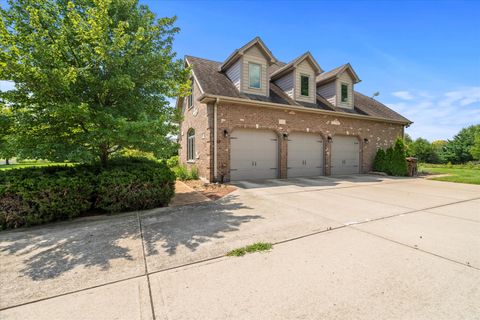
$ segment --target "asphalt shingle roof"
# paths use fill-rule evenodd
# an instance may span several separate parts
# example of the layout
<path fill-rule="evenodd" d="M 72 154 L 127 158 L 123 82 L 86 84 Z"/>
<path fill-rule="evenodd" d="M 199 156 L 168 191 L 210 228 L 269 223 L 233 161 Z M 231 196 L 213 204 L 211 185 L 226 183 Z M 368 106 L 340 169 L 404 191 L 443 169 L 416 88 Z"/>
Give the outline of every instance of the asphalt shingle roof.
<path fill-rule="evenodd" d="M 198 81 L 203 91 L 207 94 L 237 98 L 282 104 L 337 112 L 340 114 L 353 114 L 369 116 L 380 118 L 387 120 L 402 121 L 406 123 L 410 123 L 410 121 L 396 112 L 374 99 L 366 96 L 358 92 L 354 91 L 354 109 L 348 109 L 336 107 L 321 96 L 317 94 L 317 104 L 300 102 L 293 100 L 287 95 L 274 83 L 270 83 L 270 96 L 266 97 L 250 94 L 240 93 L 224 72 L 219 72 L 219 66 L 223 63 L 191 56 L 186 56 L 186 59 L 191 66 L 194 74 Z M 283 62 L 277 61 L 268 68 L 269 75 L 287 64 Z M 323 74 L 335 73 L 344 66 L 342 66 Z"/>

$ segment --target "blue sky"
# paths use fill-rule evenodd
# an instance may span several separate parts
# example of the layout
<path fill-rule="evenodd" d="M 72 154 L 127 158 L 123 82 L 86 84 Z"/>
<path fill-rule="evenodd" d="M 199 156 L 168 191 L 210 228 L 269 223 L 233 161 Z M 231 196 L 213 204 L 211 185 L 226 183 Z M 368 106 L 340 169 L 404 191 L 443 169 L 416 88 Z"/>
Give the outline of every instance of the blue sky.
<path fill-rule="evenodd" d="M 203 2 L 199 1 L 139 1 L 148 5 L 159 17 L 177 15 L 177 25 L 182 29 L 173 46 L 181 58 L 186 54 L 222 61 L 233 51 L 256 36 L 260 36 L 278 59 L 288 62 L 308 50 L 312 53 L 322 68 L 327 71 L 347 62 L 351 63 L 362 81 L 356 85 L 356 90 L 367 95 L 380 91 L 379 100 L 415 122 L 407 131 L 414 138 L 421 136 L 431 140 L 450 138 L 463 127 L 473 124 L 480 124 L 480 15 L 480 2 L 442 1 L 421 2 L 417 1 L 389 2 L 373 1 L 334 2 L 314 1 Z"/>

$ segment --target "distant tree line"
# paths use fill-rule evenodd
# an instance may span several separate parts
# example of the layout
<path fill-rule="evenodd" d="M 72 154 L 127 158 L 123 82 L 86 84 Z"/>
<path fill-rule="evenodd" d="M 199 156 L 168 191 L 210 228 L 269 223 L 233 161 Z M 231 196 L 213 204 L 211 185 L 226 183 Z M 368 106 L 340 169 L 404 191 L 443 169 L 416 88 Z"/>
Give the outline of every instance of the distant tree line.
<path fill-rule="evenodd" d="M 419 162 L 434 163 L 446 163 L 459 164 L 471 161 L 480 160 L 480 124 L 478 125 L 474 125 L 464 128 L 450 140 L 437 140 L 430 143 L 429 141 L 423 138 L 418 138 L 414 141 L 407 133 L 405 140 L 407 156 L 411 156 L 417 158 Z"/>

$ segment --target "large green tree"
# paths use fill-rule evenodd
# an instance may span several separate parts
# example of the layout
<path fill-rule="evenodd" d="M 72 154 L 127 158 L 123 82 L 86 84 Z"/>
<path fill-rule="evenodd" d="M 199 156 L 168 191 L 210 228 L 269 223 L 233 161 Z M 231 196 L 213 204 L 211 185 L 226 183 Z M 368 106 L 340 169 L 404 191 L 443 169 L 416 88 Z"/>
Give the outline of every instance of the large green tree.
<path fill-rule="evenodd" d="M 409 144 L 408 149 L 409 147 L 409 154 L 417 158 L 419 162 L 436 163 L 439 161 L 437 152 L 435 148 L 428 140 L 421 138 L 417 138 L 416 140 Z"/>
<path fill-rule="evenodd" d="M 456 163 L 464 163 L 473 160 L 473 157 L 471 153 L 471 149 L 475 142 L 475 136 L 480 127 L 480 125 L 473 125 L 462 129 L 452 140 L 448 140 L 447 144 L 443 147 L 443 154 L 441 155 L 447 162 Z"/>
<path fill-rule="evenodd" d="M 123 148 L 130 148 L 154 153 L 159 156 L 170 152 L 174 145 L 168 135 L 175 133 L 177 116 L 175 109 L 169 106 L 168 98 L 186 94 L 188 87 L 188 72 L 172 49 L 175 34 L 180 30 L 175 25 L 175 17 L 157 19 L 149 9 L 133 0 L 9 0 L 7 8 L 1 9 L 0 30 L 0 79 L 15 81 L 15 89 L 1 94 L 0 99 L 7 101 L 13 112 L 17 126 L 16 131 L 20 154 L 25 157 L 55 160 L 91 161 L 97 159 L 106 164 L 109 156 Z"/>

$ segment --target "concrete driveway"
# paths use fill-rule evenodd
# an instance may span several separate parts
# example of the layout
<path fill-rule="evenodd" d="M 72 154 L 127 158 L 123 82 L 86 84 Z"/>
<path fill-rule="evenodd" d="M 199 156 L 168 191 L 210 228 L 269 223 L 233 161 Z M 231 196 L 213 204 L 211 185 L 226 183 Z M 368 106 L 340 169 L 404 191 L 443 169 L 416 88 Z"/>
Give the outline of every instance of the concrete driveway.
<path fill-rule="evenodd" d="M 326 178 L 237 182 L 238 190 L 219 201 L 196 205 L 84 219 L 47 226 L 0 233 L 0 319 L 9 319 L 320 319 L 480 319 L 480 186 L 414 179 L 397 179 L 365 175 Z M 227 251 L 259 241 L 274 242 L 271 252 L 251 254 L 241 258 L 223 256 Z"/>

